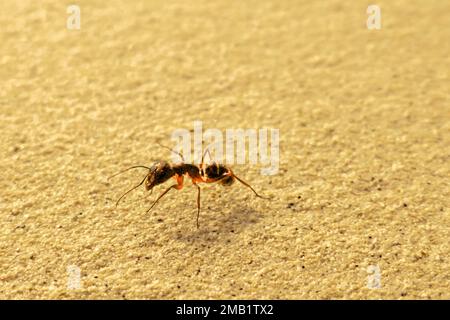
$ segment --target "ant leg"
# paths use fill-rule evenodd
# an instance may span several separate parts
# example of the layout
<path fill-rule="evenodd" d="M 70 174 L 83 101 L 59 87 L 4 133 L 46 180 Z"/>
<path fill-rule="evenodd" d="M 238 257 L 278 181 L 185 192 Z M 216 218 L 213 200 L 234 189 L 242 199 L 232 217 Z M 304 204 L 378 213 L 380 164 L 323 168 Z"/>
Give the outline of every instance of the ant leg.
<path fill-rule="evenodd" d="M 249 184 L 238 177 L 233 173 L 230 175 L 235 178 L 240 182 L 252 190 L 256 196 L 264 199 L 269 199 L 271 198 L 265 197 L 264 197 L 258 194 Z"/>
<path fill-rule="evenodd" d="M 153 203 L 151 207 L 147 210 L 147 213 L 151 210 L 162 197 L 169 191 L 173 188 L 177 189 L 178 190 L 182 189 L 183 185 L 183 176 L 178 176 L 177 179 L 177 184 L 175 184 L 166 189 Z"/>
<path fill-rule="evenodd" d="M 151 210 L 162 197 L 169 191 L 173 188 L 174 188 L 178 189 L 179 185 L 177 184 L 175 184 L 173 185 L 168 188 L 154 201 L 152 205 L 147 211 L 147 213 Z"/>
<path fill-rule="evenodd" d="M 198 185 L 194 183 L 194 184 L 198 189 L 197 201 L 197 205 L 198 209 L 196 222 L 197 226 L 197 230 L 199 227 L 199 222 L 200 206 L 200 195 L 201 189 Z"/>

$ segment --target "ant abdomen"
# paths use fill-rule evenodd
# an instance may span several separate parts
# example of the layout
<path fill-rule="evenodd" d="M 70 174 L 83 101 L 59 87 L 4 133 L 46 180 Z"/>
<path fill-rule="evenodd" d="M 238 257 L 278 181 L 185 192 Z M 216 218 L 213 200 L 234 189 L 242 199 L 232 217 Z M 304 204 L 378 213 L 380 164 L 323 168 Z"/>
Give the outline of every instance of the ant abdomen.
<path fill-rule="evenodd" d="M 232 175 L 226 175 L 230 173 L 230 171 L 227 167 L 221 164 L 213 163 L 206 167 L 205 172 L 208 178 L 217 180 L 221 185 L 225 186 L 229 186 L 233 184 L 235 180 Z"/>
<path fill-rule="evenodd" d="M 229 172 L 229 169 L 227 168 L 223 165 L 215 163 L 212 163 L 206 167 L 205 172 L 208 178 L 215 179 L 221 178 L 223 175 Z"/>
<path fill-rule="evenodd" d="M 235 181 L 235 180 L 232 176 L 228 176 L 224 178 L 219 181 L 220 184 L 224 186 L 231 186 Z"/>

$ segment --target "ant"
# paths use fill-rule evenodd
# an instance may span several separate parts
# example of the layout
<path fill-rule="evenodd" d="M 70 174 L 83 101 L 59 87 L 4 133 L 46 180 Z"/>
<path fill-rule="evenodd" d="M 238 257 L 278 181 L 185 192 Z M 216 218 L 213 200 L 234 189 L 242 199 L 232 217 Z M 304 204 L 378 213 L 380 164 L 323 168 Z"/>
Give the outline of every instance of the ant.
<path fill-rule="evenodd" d="M 196 186 L 198 191 L 197 196 L 197 215 L 196 224 L 199 229 L 200 202 L 200 193 L 201 189 L 198 184 L 201 183 L 219 183 L 224 186 L 231 186 L 236 180 L 252 190 L 257 197 L 265 199 L 269 199 L 258 194 L 248 183 L 237 177 L 229 167 L 215 162 L 208 164 L 204 164 L 204 158 L 207 152 L 211 156 L 208 149 L 204 152 L 200 165 L 195 165 L 186 163 L 181 153 L 177 152 L 166 146 L 159 144 L 160 146 L 168 149 L 177 154 L 181 157 L 182 162 L 177 164 L 172 164 L 165 161 L 159 161 L 155 163 L 150 167 L 141 165 L 132 166 L 111 176 L 108 179 L 112 178 L 129 170 L 139 168 L 143 168 L 149 171 L 141 182 L 123 194 L 116 202 L 116 207 L 123 198 L 129 193 L 144 184 L 146 190 L 152 194 L 154 187 L 168 181 L 171 177 L 175 178 L 176 183 L 172 185 L 162 192 L 147 211 L 147 213 L 155 206 L 158 201 L 172 189 L 182 190 L 185 176 L 191 179 L 194 186 Z"/>

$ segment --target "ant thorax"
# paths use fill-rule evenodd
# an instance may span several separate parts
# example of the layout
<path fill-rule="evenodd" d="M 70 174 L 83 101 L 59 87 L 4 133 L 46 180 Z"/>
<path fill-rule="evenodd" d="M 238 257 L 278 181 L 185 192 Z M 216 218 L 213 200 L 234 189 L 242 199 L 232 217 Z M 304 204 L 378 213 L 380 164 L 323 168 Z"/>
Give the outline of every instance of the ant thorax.
<path fill-rule="evenodd" d="M 200 169 L 198 166 L 191 164 L 181 163 L 179 164 L 174 164 L 172 167 L 175 173 L 179 176 L 181 176 L 186 174 L 195 179 L 200 177 L 201 176 Z"/>

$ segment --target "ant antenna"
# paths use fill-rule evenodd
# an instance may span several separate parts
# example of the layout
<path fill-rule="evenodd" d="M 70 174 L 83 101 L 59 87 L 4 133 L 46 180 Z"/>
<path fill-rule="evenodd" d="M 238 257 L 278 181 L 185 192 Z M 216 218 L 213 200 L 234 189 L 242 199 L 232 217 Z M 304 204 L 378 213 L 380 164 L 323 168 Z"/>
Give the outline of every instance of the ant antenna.
<path fill-rule="evenodd" d="M 185 161 L 185 160 L 182 154 L 181 153 L 176 151 L 171 148 L 161 144 L 162 143 L 156 142 L 158 145 L 171 151 L 174 153 L 178 154 L 181 158 L 184 163 Z"/>
<path fill-rule="evenodd" d="M 152 169 L 146 166 L 138 165 L 137 166 L 133 166 L 119 172 L 109 177 L 108 176 L 108 180 L 116 176 L 128 171 L 132 169 L 140 168 L 144 168 L 149 170 L 150 172 Z M 120 201 L 129 193 L 137 188 L 143 184 L 148 176 L 148 173 L 141 182 L 137 185 L 132 188 L 126 192 L 118 199 L 116 203 L 116 207 L 117 207 Z"/>
<path fill-rule="evenodd" d="M 150 172 L 152 169 L 146 166 L 140 165 L 135 165 L 137 166 L 132 166 L 113 175 L 107 178 L 107 180 L 108 180 L 116 176 L 128 171 L 132 169 L 139 168 L 144 168 L 149 170 Z"/>
<path fill-rule="evenodd" d="M 116 203 L 116 208 L 123 197 L 124 198 L 128 193 L 129 193 L 137 188 L 142 185 L 147 178 L 148 177 L 148 173 L 141 182 L 137 185 L 132 188 L 126 192 L 118 199 Z"/>
<path fill-rule="evenodd" d="M 209 147 L 208 146 L 205 150 L 205 151 L 202 156 L 201 164 L 204 164 L 204 158 L 207 152 L 211 161 L 212 159 L 212 157 L 209 151 Z"/>

